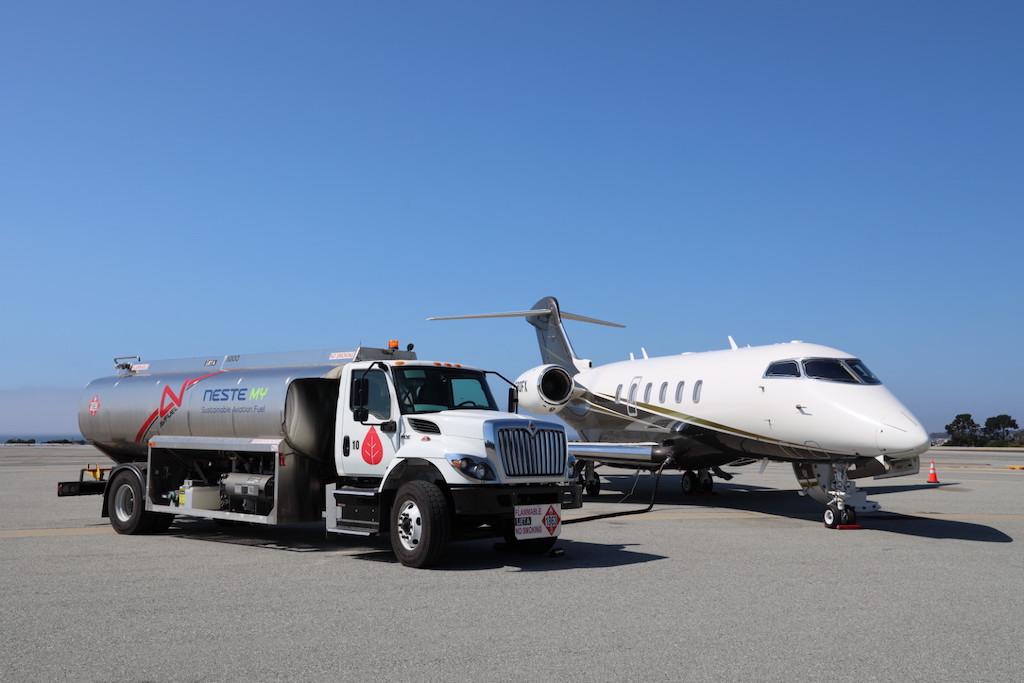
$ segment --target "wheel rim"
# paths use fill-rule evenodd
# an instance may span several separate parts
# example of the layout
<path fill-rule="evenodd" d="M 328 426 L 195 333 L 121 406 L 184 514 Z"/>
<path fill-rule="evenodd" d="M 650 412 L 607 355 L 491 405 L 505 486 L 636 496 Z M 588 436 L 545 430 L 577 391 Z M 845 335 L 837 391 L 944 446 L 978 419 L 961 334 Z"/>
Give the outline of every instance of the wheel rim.
<path fill-rule="evenodd" d="M 824 516 L 826 524 L 830 525 L 834 524 L 835 520 L 835 515 L 832 509 L 826 509 Z"/>
<path fill-rule="evenodd" d="M 131 484 L 125 484 L 119 487 L 115 495 L 114 506 L 115 515 L 120 522 L 125 523 L 129 522 L 133 515 L 135 507 L 135 495 Z"/>
<path fill-rule="evenodd" d="M 403 548 L 409 551 L 416 550 L 422 538 L 422 515 L 415 501 L 407 500 L 401 505 L 397 519 L 398 536 Z"/>

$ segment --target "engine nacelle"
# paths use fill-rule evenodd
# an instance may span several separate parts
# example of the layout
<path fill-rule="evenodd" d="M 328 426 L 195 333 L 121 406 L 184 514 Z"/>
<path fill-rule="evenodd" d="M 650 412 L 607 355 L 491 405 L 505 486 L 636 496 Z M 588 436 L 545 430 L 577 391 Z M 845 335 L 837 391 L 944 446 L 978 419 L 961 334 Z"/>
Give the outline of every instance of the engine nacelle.
<path fill-rule="evenodd" d="M 566 370 L 557 365 L 549 364 L 532 368 L 518 377 L 516 382 L 520 405 L 526 412 L 537 414 L 559 412 L 580 390 Z"/>

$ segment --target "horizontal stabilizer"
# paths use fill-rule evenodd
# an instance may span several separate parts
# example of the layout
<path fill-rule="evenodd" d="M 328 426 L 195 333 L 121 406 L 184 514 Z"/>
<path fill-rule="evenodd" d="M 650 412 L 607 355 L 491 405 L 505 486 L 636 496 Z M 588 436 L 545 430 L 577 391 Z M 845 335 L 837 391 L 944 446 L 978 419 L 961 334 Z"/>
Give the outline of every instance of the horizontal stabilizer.
<path fill-rule="evenodd" d="M 546 308 L 530 309 L 530 310 L 475 314 L 448 316 L 436 316 L 428 317 L 427 320 L 449 320 L 472 319 L 500 318 L 523 317 L 527 318 L 543 316 L 551 314 L 553 310 Z M 560 311 L 560 318 L 624 329 L 624 325 L 564 311 Z"/>

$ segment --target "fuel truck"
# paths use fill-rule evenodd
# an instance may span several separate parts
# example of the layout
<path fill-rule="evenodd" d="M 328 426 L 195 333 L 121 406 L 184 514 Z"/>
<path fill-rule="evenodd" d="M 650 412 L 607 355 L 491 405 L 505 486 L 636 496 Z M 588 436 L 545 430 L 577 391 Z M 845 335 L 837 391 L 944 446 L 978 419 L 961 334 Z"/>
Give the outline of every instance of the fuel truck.
<path fill-rule="evenodd" d="M 78 422 L 83 436 L 118 464 L 109 469 L 86 468 L 77 480 L 58 483 L 58 496 L 103 495 L 102 513 L 119 534 L 165 532 L 176 515 L 264 525 L 281 525 L 324 520 L 328 534 L 389 535 L 394 554 L 405 566 L 426 567 L 438 563 L 450 539 L 477 536 L 502 536 L 513 549 L 540 553 L 552 548 L 560 532 L 562 508 L 580 506 L 580 487 L 570 483 L 573 466 L 562 425 L 517 415 L 518 396 L 514 386 L 509 388 L 507 412 L 498 409 L 487 375 L 502 376 L 456 363 L 418 360 L 411 344 L 403 351 L 393 339 L 386 348 L 212 357 L 155 361 L 115 359 L 117 374 L 90 382 L 81 399 Z"/>

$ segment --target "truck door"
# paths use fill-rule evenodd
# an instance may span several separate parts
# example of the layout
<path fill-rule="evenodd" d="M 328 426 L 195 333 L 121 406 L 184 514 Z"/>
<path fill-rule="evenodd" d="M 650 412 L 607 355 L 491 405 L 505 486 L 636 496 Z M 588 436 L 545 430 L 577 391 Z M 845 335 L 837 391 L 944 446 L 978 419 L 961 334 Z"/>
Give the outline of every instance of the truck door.
<path fill-rule="evenodd" d="M 336 463 L 339 475 L 379 477 L 383 476 L 399 445 L 399 413 L 394 391 L 387 373 L 376 367 L 365 374 L 368 384 L 368 416 L 364 424 L 356 421 L 353 414 L 354 382 L 363 376 L 365 368 L 347 366 L 343 375 L 344 390 L 338 404 L 339 430 L 340 437 L 336 441 Z"/>

